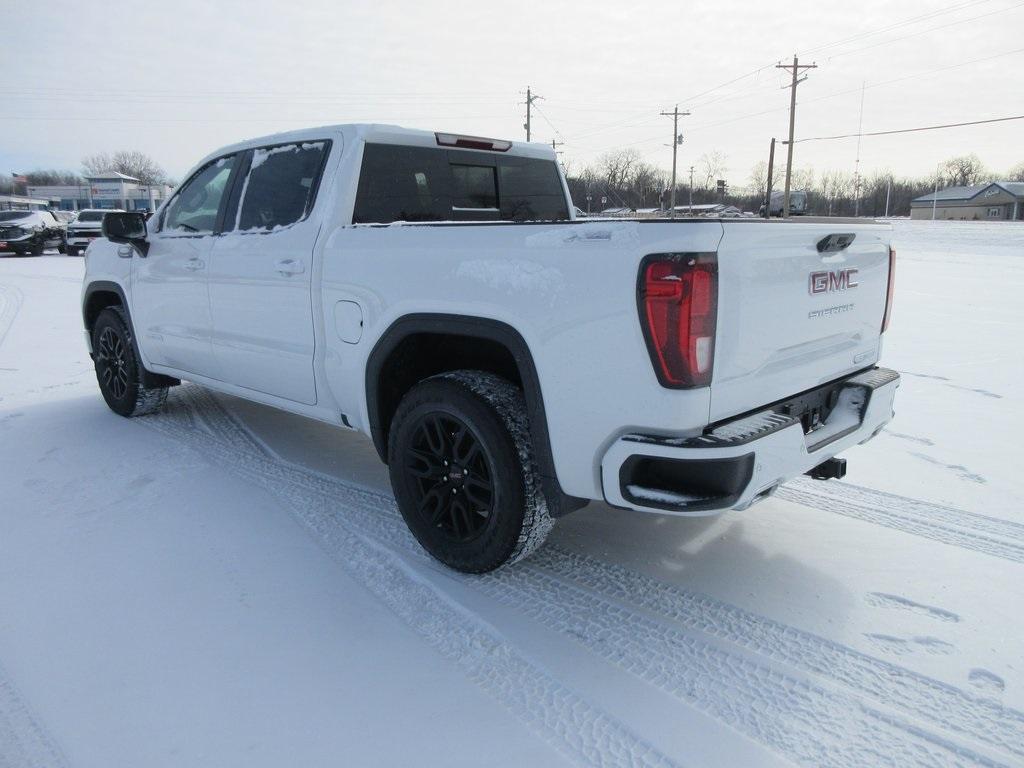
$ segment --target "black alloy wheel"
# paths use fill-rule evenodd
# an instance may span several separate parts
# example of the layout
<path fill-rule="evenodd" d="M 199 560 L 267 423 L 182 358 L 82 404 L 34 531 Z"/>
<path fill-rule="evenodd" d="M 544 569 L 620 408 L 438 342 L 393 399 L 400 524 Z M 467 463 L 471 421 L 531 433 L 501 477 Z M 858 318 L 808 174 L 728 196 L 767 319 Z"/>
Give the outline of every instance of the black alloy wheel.
<path fill-rule="evenodd" d="M 451 568 L 468 573 L 484 573 L 526 557 L 540 546 L 553 526 L 533 456 L 523 394 L 513 383 L 490 372 L 459 370 L 439 374 L 416 383 L 403 397 L 389 425 L 388 460 L 392 487 L 400 511 L 412 534 L 428 553 Z"/>
<path fill-rule="evenodd" d="M 469 542 L 481 534 L 493 512 L 495 498 L 491 463 L 479 439 L 468 426 L 451 413 L 431 412 L 422 416 L 415 425 L 412 440 L 404 452 L 404 470 L 413 477 L 416 491 L 416 509 L 424 524 L 441 532 L 450 541 L 460 543 Z"/>
<path fill-rule="evenodd" d="M 119 401 L 124 399 L 129 387 L 129 362 L 126 352 L 127 348 L 125 340 L 115 330 L 111 325 L 103 328 L 99 336 L 99 343 L 96 352 L 96 367 L 100 386 L 115 399 Z"/>

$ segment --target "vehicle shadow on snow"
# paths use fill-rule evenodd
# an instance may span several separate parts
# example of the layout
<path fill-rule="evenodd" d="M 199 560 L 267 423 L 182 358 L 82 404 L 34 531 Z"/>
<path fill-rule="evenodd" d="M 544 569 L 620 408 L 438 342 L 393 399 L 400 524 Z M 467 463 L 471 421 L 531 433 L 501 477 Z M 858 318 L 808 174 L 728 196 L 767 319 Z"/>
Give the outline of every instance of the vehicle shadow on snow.
<path fill-rule="evenodd" d="M 787 509 L 768 500 L 752 511 L 691 518 L 619 510 L 598 501 L 559 520 L 546 545 L 550 557 L 559 557 L 562 552 L 586 558 L 587 567 L 599 570 L 620 567 L 649 577 L 667 586 L 743 597 L 785 592 L 787 600 L 799 605 L 819 604 L 826 607 L 833 625 L 841 624 L 858 599 L 841 583 L 826 573 L 789 556 L 771 553 L 759 546 L 746 516 L 788 515 Z M 215 398 L 273 453 L 283 459 L 330 476 L 339 481 L 391 495 L 387 469 L 366 437 L 325 424 L 218 393 Z"/>
<path fill-rule="evenodd" d="M 597 502 L 559 522 L 549 540 L 549 545 L 579 553 L 638 572 L 671 586 L 729 597 L 741 602 L 750 597 L 776 598 L 785 594 L 785 602 L 798 606 L 820 605 L 833 625 L 842 625 L 860 597 L 829 573 L 788 555 L 777 553 L 814 545 L 805 540 L 791 546 L 779 546 L 778 532 L 770 549 L 760 542 L 762 527 L 751 523 L 747 515 L 778 516 L 786 529 L 794 530 L 785 518 L 791 512 L 770 502 L 762 502 L 756 511 L 731 512 L 709 517 L 689 518 L 619 510 Z M 835 540 L 821 545 L 836 548 Z"/>

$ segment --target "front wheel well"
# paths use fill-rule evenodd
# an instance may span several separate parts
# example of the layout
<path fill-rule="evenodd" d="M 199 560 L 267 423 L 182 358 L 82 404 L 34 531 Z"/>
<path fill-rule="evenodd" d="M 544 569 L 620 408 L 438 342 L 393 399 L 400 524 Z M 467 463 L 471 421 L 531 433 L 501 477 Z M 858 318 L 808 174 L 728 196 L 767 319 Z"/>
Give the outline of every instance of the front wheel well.
<path fill-rule="evenodd" d="M 112 306 L 118 306 L 124 308 L 124 303 L 120 294 L 114 290 L 104 289 L 98 289 L 89 293 L 83 308 L 83 317 L 86 329 L 91 333 L 99 314 L 105 309 Z"/>

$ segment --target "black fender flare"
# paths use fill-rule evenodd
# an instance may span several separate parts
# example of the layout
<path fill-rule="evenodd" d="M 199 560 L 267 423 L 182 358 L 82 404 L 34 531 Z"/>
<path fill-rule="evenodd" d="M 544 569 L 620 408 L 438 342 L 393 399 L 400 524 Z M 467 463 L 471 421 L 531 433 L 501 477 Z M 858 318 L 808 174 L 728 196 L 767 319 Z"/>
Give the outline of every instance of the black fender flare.
<path fill-rule="evenodd" d="M 415 334 L 424 333 L 454 335 L 491 341 L 501 344 L 510 352 L 518 370 L 526 403 L 532 443 L 550 513 L 554 516 L 560 516 L 586 505 L 588 500 L 565 495 L 556 476 L 541 386 L 532 354 L 526 341 L 514 327 L 502 321 L 474 316 L 439 313 L 415 313 L 398 317 L 378 339 L 368 357 L 365 372 L 365 390 L 370 431 L 374 446 L 383 461 L 387 462 L 387 436 L 378 395 L 381 372 L 389 356 L 403 340 Z"/>
<path fill-rule="evenodd" d="M 152 373 L 142 366 L 142 359 L 127 298 L 120 284 L 115 282 L 98 280 L 89 283 L 85 290 L 82 303 L 83 327 L 91 333 L 92 329 L 87 310 L 90 298 L 95 294 L 100 292 L 116 294 L 120 300 L 120 305 L 126 316 L 130 327 L 132 347 L 137 361 L 142 369 L 142 382 L 144 386 L 153 388 L 179 385 L 181 380 L 161 374 Z M 93 357 L 94 353 L 89 354 Z"/>

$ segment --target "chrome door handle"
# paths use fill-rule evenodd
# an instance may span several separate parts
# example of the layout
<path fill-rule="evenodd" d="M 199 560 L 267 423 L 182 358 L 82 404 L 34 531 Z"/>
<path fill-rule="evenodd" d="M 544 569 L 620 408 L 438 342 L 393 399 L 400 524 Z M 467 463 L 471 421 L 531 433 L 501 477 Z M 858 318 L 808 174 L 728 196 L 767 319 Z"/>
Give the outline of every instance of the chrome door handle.
<path fill-rule="evenodd" d="M 134 252 L 134 250 L 131 246 L 127 245 L 120 245 L 117 250 L 117 255 L 121 258 L 131 258 Z"/>
<path fill-rule="evenodd" d="M 303 273 L 305 270 L 304 264 L 300 261 L 292 259 L 282 259 L 275 262 L 276 271 L 280 274 L 285 276 Z"/>
<path fill-rule="evenodd" d="M 196 258 L 192 258 L 185 262 L 184 268 L 190 271 L 196 271 L 202 269 L 205 265 L 204 261 L 200 259 Z"/>

